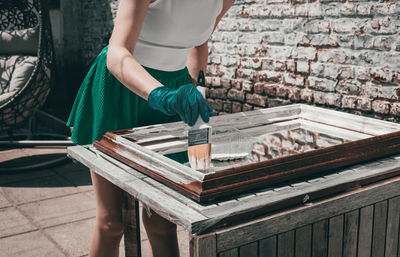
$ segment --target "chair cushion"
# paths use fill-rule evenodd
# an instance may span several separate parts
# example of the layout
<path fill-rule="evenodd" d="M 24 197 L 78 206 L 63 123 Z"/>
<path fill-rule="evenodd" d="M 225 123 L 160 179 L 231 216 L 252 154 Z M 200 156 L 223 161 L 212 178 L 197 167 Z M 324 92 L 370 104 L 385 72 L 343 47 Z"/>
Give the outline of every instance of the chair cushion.
<path fill-rule="evenodd" d="M 37 25 L 36 27 L 19 30 L 4 31 L 0 31 L 0 56 L 5 54 L 9 55 L 18 54 L 37 55 L 38 48 L 39 32 L 38 34 L 39 28 Z"/>
<path fill-rule="evenodd" d="M 18 91 L 24 87 L 31 75 L 34 69 L 38 62 L 38 57 L 34 56 L 16 55 L 11 55 L 7 56 L 0 56 L 0 106 L 12 99 Z"/>

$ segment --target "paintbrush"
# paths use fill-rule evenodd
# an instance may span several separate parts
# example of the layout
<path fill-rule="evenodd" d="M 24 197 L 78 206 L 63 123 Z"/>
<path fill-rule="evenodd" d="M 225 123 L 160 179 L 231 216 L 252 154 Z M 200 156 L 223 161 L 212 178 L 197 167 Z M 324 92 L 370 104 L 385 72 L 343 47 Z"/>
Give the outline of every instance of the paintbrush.
<path fill-rule="evenodd" d="M 206 171 L 210 169 L 211 157 L 211 136 L 212 130 L 211 126 L 205 123 L 199 115 L 199 116 L 195 124 L 190 129 L 188 132 L 188 152 L 189 162 L 192 168 L 196 170 Z M 205 81 L 204 72 L 200 69 L 197 82 L 197 91 L 198 89 L 205 99 Z"/>

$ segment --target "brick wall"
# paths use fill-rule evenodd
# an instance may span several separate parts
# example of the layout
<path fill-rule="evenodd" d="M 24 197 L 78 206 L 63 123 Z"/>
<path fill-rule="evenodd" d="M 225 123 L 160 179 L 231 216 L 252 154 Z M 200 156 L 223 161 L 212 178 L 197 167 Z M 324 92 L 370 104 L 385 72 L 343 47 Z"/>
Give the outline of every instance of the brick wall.
<path fill-rule="evenodd" d="M 338 109 L 393 120 L 400 120 L 400 32 L 400 1 L 348 1 L 326 0 L 313 1 L 305 0 L 236 0 L 233 6 L 222 20 L 212 37 L 209 44 L 210 53 L 207 80 L 212 89 L 207 92 L 208 100 L 218 113 L 226 113 L 250 110 L 298 102 Z M 53 20 L 59 20 L 58 37 L 55 43 L 59 68 L 66 74 L 60 75 L 59 84 L 65 84 L 70 106 L 83 77 L 92 62 L 102 47 L 107 44 L 112 27 L 112 20 L 115 18 L 119 0 L 84 1 L 72 0 L 60 0 L 59 15 L 53 15 Z"/>
<path fill-rule="evenodd" d="M 212 88 L 207 94 L 210 103 L 218 113 L 228 113 L 300 102 L 398 121 L 400 116 L 400 32 L 400 3 L 394 1 L 348 1 L 326 0 L 315 1 L 301 0 L 236 0 L 234 5 L 223 19 L 212 36 L 209 46 L 210 51 L 207 81 Z"/>

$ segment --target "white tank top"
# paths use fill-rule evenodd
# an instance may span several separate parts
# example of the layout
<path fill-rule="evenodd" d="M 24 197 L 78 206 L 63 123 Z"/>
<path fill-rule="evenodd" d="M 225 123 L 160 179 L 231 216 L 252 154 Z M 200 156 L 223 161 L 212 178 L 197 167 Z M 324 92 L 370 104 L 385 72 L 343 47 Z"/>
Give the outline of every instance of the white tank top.
<path fill-rule="evenodd" d="M 142 65 L 150 68 L 167 71 L 175 71 L 185 68 L 188 54 L 193 47 L 200 45 L 209 39 L 213 30 L 216 19 L 222 10 L 223 0 L 157 0 L 151 3 L 146 14 L 143 24 L 133 55 L 138 62 Z"/>

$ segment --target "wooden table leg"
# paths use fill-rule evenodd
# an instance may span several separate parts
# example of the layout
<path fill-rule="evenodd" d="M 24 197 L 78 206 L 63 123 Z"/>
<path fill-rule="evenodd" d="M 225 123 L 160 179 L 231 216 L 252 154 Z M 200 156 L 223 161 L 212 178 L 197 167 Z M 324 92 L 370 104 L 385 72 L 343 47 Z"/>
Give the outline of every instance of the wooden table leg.
<path fill-rule="evenodd" d="M 126 192 L 124 192 L 123 195 L 122 217 L 124 226 L 124 233 L 125 255 L 127 257 L 141 257 L 141 251 L 140 228 L 139 207 L 139 203 L 136 199 Z"/>
<path fill-rule="evenodd" d="M 205 235 L 193 236 L 190 241 L 190 257 L 205 257 L 203 256 L 212 257 L 217 257 L 217 244 L 215 231 L 211 233 Z"/>

